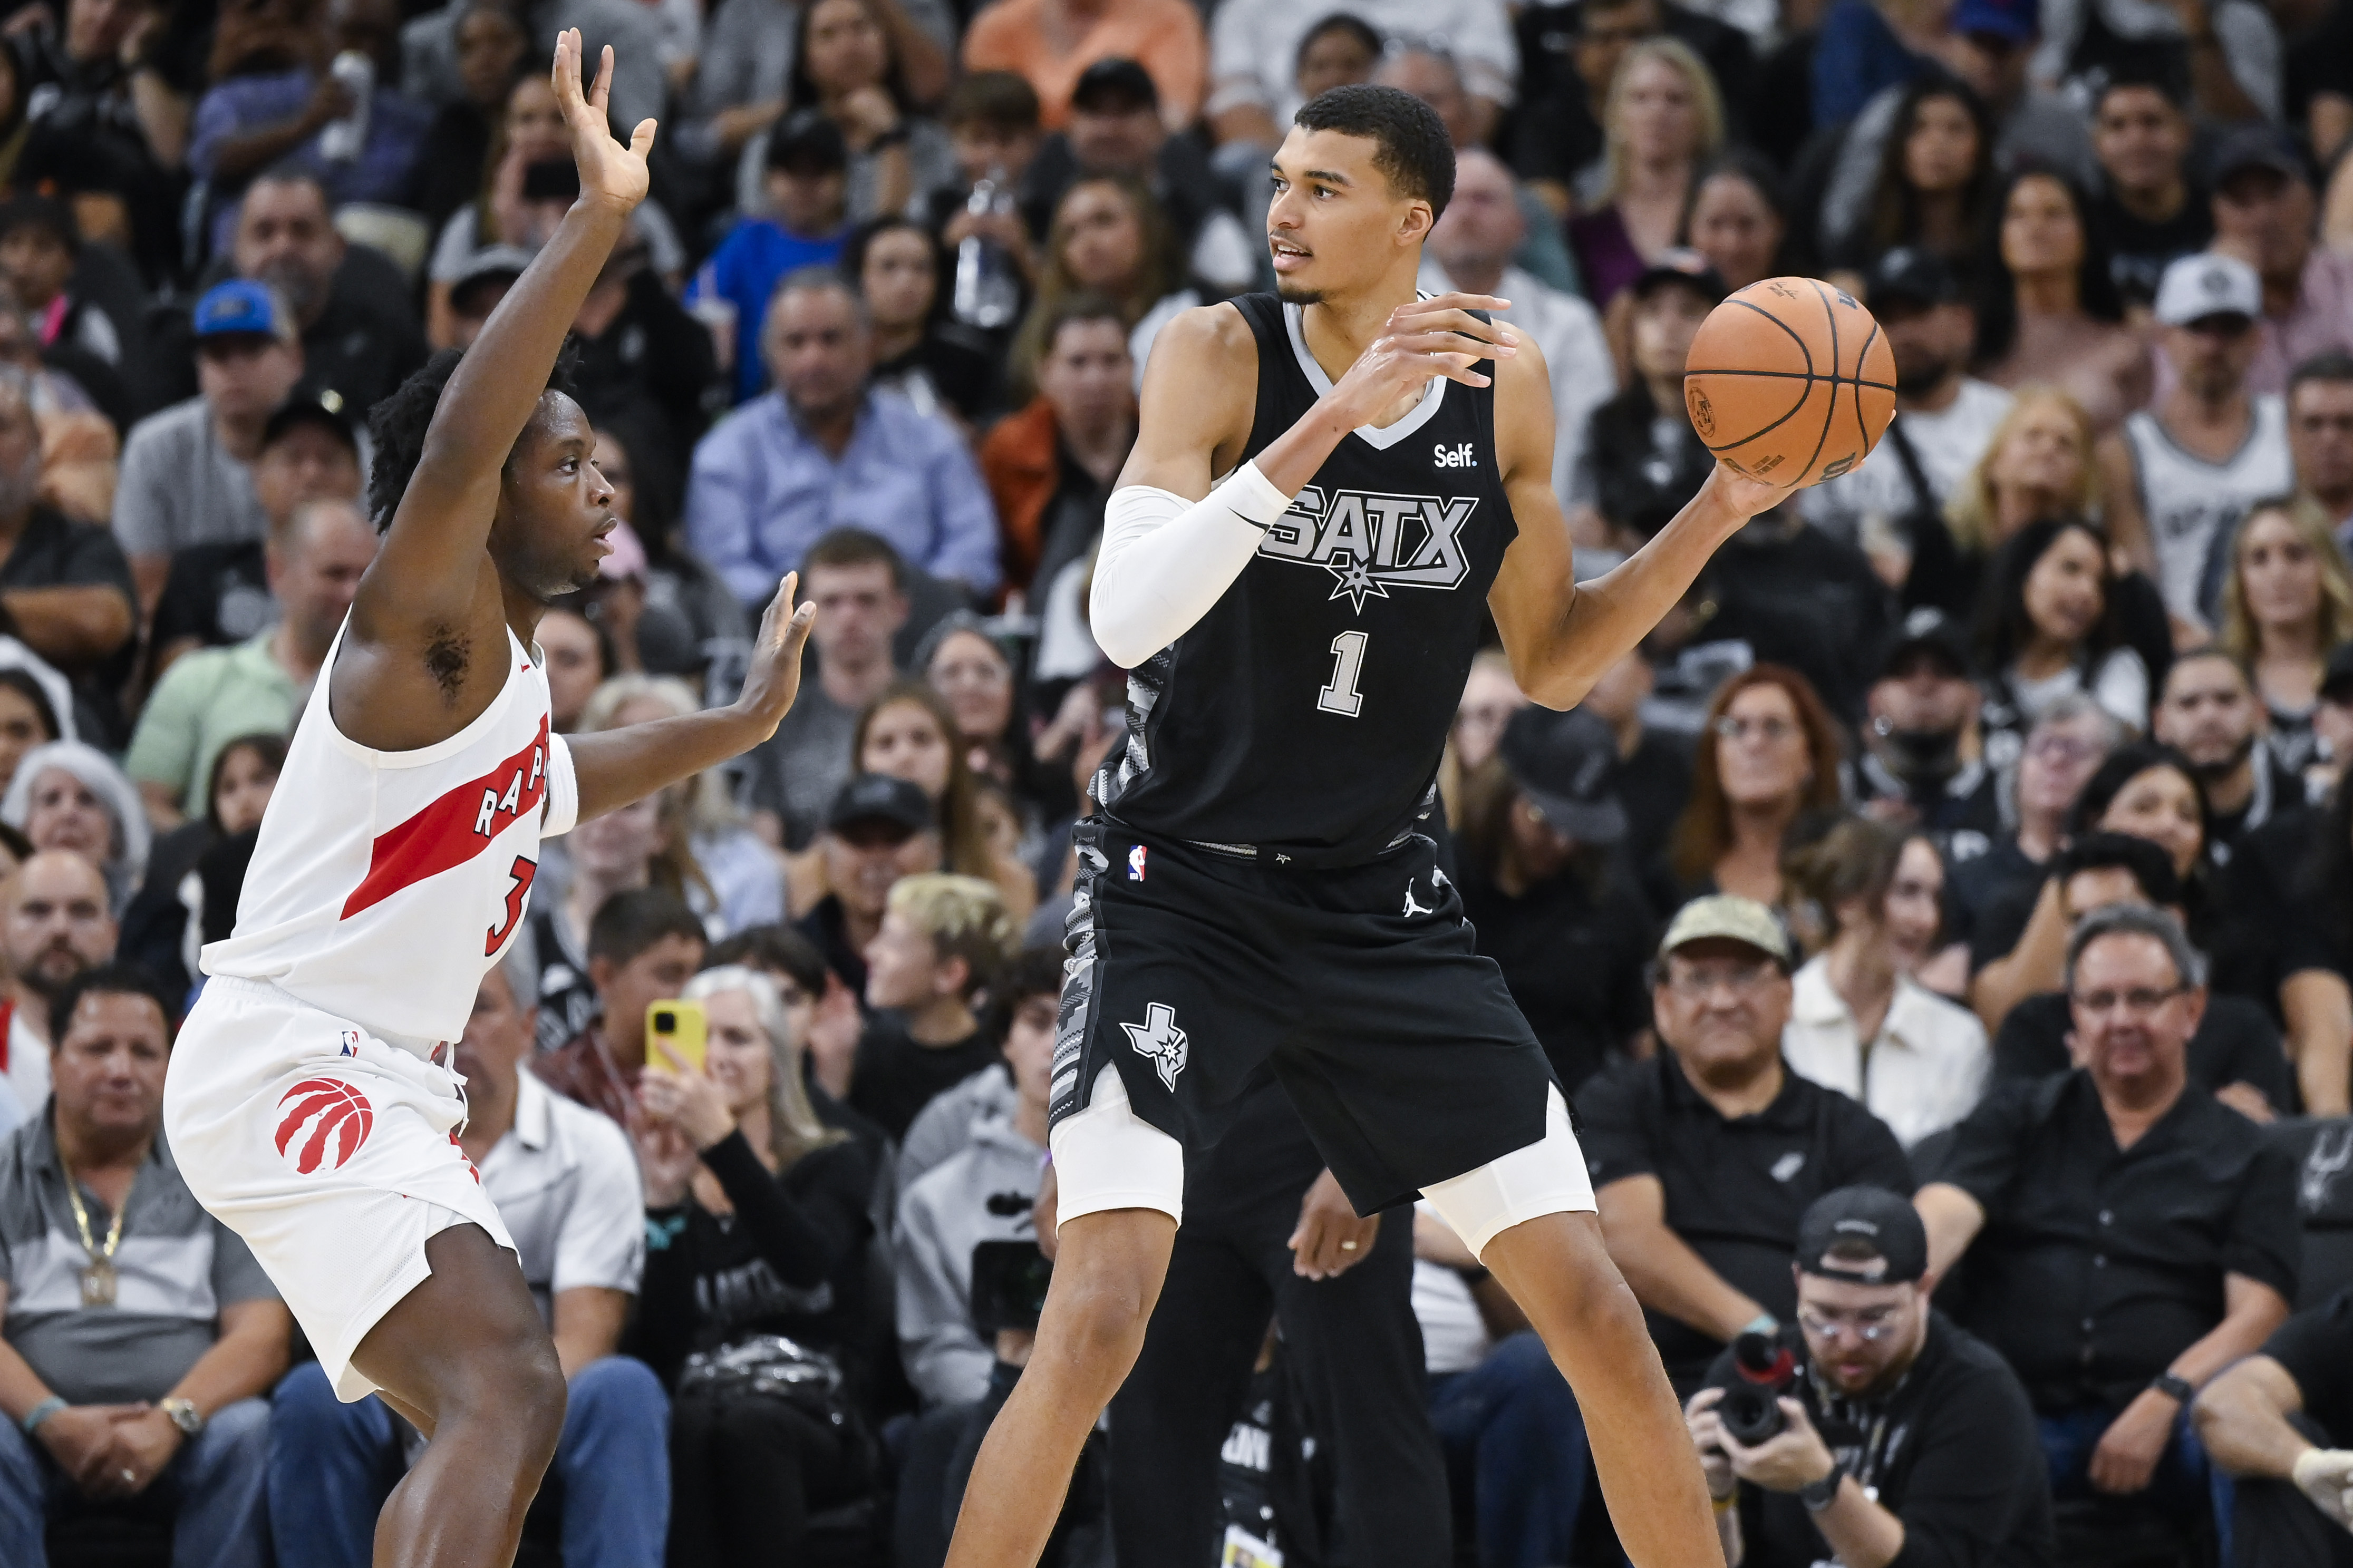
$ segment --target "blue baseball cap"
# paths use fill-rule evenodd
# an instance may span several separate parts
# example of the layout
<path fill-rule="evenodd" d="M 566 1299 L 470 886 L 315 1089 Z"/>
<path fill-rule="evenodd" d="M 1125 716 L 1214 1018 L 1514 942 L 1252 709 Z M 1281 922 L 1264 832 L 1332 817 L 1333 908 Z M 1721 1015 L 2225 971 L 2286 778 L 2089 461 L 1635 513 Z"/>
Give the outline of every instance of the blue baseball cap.
<path fill-rule="evenodd" d="M 194 310 L 194 334 L 197 341 L 229 335 L 254 335 L 286 341 L 292 339 L 291 322 L 271 289 L 263 284 L 240 279 L 219 283 L 201 296 Z"/>
<path fill-rule="evenodd" d="M 2021 44 L 2038 37 L 2040 22 L 2038 0 L 1960 0 L 1950 16 L 1949 31 L 1963 37 L 1974 34 L 1992 35 Z"/>

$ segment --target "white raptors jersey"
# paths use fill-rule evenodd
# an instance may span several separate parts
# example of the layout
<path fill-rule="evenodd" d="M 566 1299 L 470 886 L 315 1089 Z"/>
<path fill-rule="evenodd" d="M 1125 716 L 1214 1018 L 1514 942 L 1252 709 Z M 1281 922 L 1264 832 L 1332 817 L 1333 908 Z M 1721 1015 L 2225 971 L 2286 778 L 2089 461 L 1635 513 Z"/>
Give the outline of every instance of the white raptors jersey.
<path fill-rule="evenodd" d="M 2253 397 L 2249 435 L 2239 449 L 2221 464 L 2210 463 L 2178 446 L 2147 410 L 2130 415 L 2125 425 L 2140 500 L 2159 567 L 2159 585 L 2168 611 L 2194 624 L 2206 625 L 2207 570 L 2216 539 L 2231 535 L 2254 501 L 2294 489 L 2293 464 L 2286 439 L 2284 401 L 2274 395 Z"/>
<path fill-rule="evenodd" d="M 244 882 L 233 936 L 203 948 L 200 963 L 206 973 L 271 982 L 296 998 L 421 1053 L 461 1035 L 480 983 L 523 922 L 542 837 L 570 831 L 578 799 L 568 750 L 549 727 L 550 699 L 543 668 L 509 630 L 510 674 L 490 706 L 457 734 L 429 748 L 395 752 L 368 750 L 339 732 L 330 713 L 329 689 L 340 633 L 295 731 Z"/>

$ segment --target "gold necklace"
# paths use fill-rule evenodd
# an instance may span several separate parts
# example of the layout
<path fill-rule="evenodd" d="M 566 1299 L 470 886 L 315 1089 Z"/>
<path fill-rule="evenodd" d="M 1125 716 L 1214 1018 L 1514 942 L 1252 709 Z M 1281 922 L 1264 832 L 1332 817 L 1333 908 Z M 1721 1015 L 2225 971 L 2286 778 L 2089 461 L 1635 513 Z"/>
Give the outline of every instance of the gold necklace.
<path fill-rule="evenodd" d="M 94 1239 L 76 1178 L 60 1158 L 60 1169 L 64 1171 L 66 1187 L 83 1247 L 90 1258 L 79 1275 L 81 1301 L 86 1308 L 113 1308 L 119 1294 L 119 1273 L 112 1260 L 121 1237 L 132 1189 L 127 1187 L 121 1204 L 117 1206 L 102 1247 Z"/>

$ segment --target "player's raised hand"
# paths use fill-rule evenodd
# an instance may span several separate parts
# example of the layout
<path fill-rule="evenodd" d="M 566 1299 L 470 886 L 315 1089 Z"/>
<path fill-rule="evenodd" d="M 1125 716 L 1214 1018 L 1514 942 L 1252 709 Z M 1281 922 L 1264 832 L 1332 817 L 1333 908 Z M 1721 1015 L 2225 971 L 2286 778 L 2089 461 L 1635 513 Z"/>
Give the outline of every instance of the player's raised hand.
<path fill-rule="evenodd" d="M 557 38 L 551 81 L 572 136 L 582 195 L 614 205 L 626 214 L 648 195 L 649 179 L 647 159 L 656 133 L 656 122 L 649 119 L 637 124 L 626 147 L 614 138 L 608 121 L 609 97 L 615 64 L 612 47 L 604 47 L 594 85 L 583 94 L 583 39 L 578 29 L 566 29 Z"/>
<path fill-rule="evenodd" d="M 751 666 L 734 707 L 755 724 L 760 740 L 771 736 L 797 696 L 801 673 L 803 652 L 814 620 L 815 607 L 810 602 L 795 605 L 797 573 L 787 574 L 764 616 L 754 644 Z"/>
<path fill-rule="evenodd" d="M 1428 381 L 1440 376 L 1477 388 L 1490 384 L 1491 377 L 1471 368 L 1483 360 L 1511 357 L 1520 342 L 1515 331 L 1499 321 L 1482 321 L 1472 310 L 1502 310 L 1509 301 L 1483 295 L 1450 293 L 1399 305 L 1385 323 L 1383 332 L 1357 359 L 1335 386 L 1333 395 L 1354 424 L 1379 423 L 1406 401 L 1420 396 Z"/>

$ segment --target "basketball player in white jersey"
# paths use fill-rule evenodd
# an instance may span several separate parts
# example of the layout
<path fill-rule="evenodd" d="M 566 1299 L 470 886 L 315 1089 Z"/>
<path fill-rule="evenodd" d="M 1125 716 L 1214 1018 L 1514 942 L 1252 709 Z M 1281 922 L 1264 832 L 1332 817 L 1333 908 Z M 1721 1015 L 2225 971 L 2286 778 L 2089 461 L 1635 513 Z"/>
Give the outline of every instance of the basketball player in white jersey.
<path fill-rule="evenodd" d="M 2228 541 L 2253 501 L 2294 489 L 2284 402 L 2278 395 L 2251 395 L 2246 377 L 2261 346 L 2262 283 L 2253 268 L 2232 257 L 2202 253 L 2177 258 L 2164 271 L 2155 306 L 2164 352 L 2177 372 L 2177 385 L 2153 408 L 2137 412 L 2101 442 L 2098 456 L 2113 538 L 2157 581 L 2180 641 L 2200 641 L 2211 631 L 2211 607 L 2221 578 L 2210 575 L 2210 562 L 2227 556 Z"/>
<path fill-rule="evenodd" d="M 166 1083 L 165 1123 L 181 1171 L 204 1205 L 246 1239 L 285 1298 L 343 1400 L 375 1392 L 433 1438 L 380 1517 L 375 1562 L 402 1568 L 505 1568 L 563 1424 L 565 1381 L 504 1228 L 455 1139 L 466 1105 L 448 1060 L 480 979 L 522 929 L 542 839 L 737 754 L 771 734 L 793 699 L 810 609 L 792 610 L 789 576 L 766 616 L 743 696 L 733 707 L 571 741 L 550 732 L 548 687 L 532 636 L 547 598 L 593 582 L 615 519 L 583 410 L 549 383 L 570 325 L 647 186 L 651 120 L 621 146 L 607 127 L 612 51 L 584 98 L 578 32 L 558 38 L 553 80 L 575 143 L 579 199 L 464 355 L 441 354 L 373 413 L 376 453 L 369 501 L 385 537 L 300 721 L 246 879 L 234 935 L 202 954 L 209 982 L 180 1036 Z"/>

